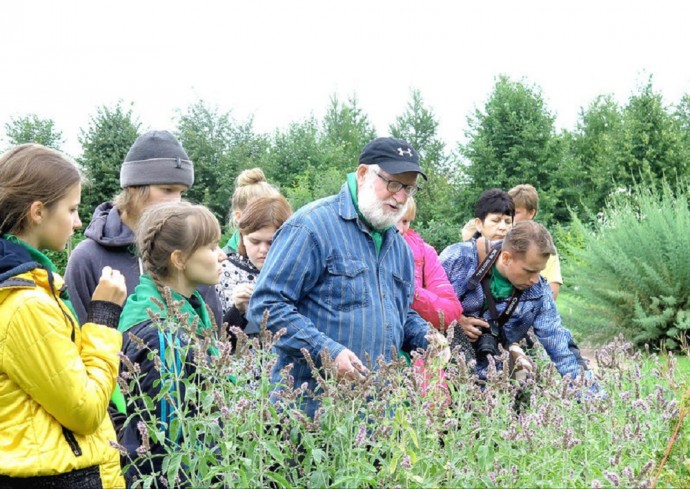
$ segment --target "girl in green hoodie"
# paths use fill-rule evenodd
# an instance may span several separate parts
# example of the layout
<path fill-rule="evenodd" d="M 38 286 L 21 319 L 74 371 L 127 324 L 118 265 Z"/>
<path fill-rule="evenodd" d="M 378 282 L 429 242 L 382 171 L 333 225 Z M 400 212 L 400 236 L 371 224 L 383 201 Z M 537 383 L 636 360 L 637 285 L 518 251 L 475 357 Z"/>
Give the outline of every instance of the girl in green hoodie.
<path fill-rule="evenodd" d="M 132 401 L 127 404 L 127 421 L 120 431 L 119 441 L 127 451 L 130 464 L 127 470 L 127 477 L 130 482 L 136 475 L 160 472 L 163 458 L 178 439 L 169 432 L 176 412 L 185 406 L 184 382 L 176 382 L 170 379 L 186 379 L 194 375 L 194 358 L 181 358 L 184 352 L 193 352 L 188 346 L 197 340 L 204 344 L 204 338 L 214 333 L 210 312 L 196 288 L 200 285 L 216 285 L 221 275 L 221 262 L 227 257 L 219 247 L 220 227 L 216 218 L 206 207 L 182 202 L 160 204 L 147 209 L 141 218 L 137 232 L 137 247 L 146 271 L 132 295 L 128 298 L 121 315 L 118 329 L 123 332 L 123 353 L 127 358 L 122 366 L 122 371 L 142 372 L 138 379 L 130 384 Z M 159 420 L 155 430 L 165 432 L 167 449 L 160 443 L 150 442 L 141 422 L 151 427 L 154 419 Z M 154 401 L 155 413 L 148 411 L 142 397 L 148 397 Z M 212 354 L 215 347 L 211 346 L 207 351 Z M 147 456 L 139 458 L 145 452 Z"/>

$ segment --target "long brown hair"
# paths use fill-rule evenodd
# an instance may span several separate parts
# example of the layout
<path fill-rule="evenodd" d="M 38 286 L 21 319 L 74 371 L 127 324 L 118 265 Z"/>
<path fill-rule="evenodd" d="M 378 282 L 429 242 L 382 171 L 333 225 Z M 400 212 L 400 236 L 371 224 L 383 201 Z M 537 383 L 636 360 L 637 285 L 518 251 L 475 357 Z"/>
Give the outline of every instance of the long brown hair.
<path fill-rule="evenodd" d="M 239 223 L 240 240 L 238 246 L 238 253 L 243 256 L 247 256 L 246 249 L 242 237 L 266 227 L 273 227 L 277 229 L 291 216 L 292 210 L 288 201 L 281 195 L 275 196 L 261 197 L 254 200 L 249 203 L 242 213 Z"/>
<path fill-rule="evenodd" d="M 156 282 L 171 277 L 171 256 L 174 251 L 180 250 L 186 258 L 194 253 L 198 248 L 219 241 L 221 232 L 219 222 L 209 209 L 201 205 L 193 205 L 188 202 L 182 202 L 176 203 L 166 202 L 151 206 L 144 211 L 139 221 L 136 236 L 136 244 L 146 271 Z"/>
<path fill-rule="evenodd" d="M 24 231 L 28 223 L 28 216 L 32 202 L 40 201 L 49 209 L 68 194 L 75 184 L 81 183 L 81 176 L 75 163 L 65 155 L 53 149 L 32 143 L 16 146 L 0 156 L 0 234 L 19 234 Z"/>

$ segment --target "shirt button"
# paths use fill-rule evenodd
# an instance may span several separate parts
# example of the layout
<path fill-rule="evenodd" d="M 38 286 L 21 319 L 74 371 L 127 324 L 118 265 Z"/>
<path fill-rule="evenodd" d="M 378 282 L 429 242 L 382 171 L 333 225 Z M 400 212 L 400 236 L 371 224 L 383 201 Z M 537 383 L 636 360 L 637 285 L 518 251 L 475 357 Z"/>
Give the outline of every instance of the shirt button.
<path fill-rule="evenodd" d="M 391 323 L 387 322 L 385 324 L 386 329 L 389 329 L 390 328 L 390 324 Z"/>

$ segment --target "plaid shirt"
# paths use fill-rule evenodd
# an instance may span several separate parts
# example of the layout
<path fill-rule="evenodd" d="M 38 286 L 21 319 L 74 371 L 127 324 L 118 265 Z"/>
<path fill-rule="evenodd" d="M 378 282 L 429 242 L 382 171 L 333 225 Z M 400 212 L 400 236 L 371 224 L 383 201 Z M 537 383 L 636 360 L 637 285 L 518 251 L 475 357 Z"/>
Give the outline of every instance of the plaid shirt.
<path fill-rule="evenodd" d="M 580 366 L 577 359 L 568 347 L 573 343 L 571 332 L 563 326 L 550 287 L 544 278 L 540 277 L 539 282 L 524 291 L 514 312 L 503 328 L 508 343 L 518 342 L 527 336 L 529 328 L 533 326 L 536 335 L 558 370 L 564 376 L 569 375 L 574 378 L 580 373 Z M 459 299 L 462 303 L 465 316 L 490 317 L 490 312 L 484 309 L 485 297 L 481 284 L 473 290 L 468 291 L 467 286 L 478 265 L 478 256 L 475 239 L 449 246 L 442 252 L 439 258 Z M 499 316 L 507 305 L 508 299 L 496 302 Z M 482 375 L 486 367 L 486 363 L 478 364 L 478 373 Z"/>
<path fill-rule="evenodd" d="M 373 239 L 359 218 L 346 183 L 337 195 L 322 199 L 300 209 L 277 232 L 252 296 L 247 317 L 251 323 L 260 323 L 264 310 L 269 312 L 268 329 L 274 333 L 283 328 L 287 330 L 276 345 L 278 360 L 272 372 L 272 382 L 280 382 L 280 370 L 289 364 L 295 364 L 292 373 L 297 387 L 306 381 L 311 389 L 317 386 L 300 349 L 306 349 L 319 366 L 321 351 L 327 348 L 331 358 L 335 358 L 344 348 L 351 349 L 366 365 L 368 355 L 372 362 L 382 356 L 388 362 L 399 349 L 407 351 L 417 348 L 426 348 L 428 325 L 411 307 L 414 287 L 414 263 L 410 249 L 394 227 L 383 232 L 383 243 L 378 255 Z"/>

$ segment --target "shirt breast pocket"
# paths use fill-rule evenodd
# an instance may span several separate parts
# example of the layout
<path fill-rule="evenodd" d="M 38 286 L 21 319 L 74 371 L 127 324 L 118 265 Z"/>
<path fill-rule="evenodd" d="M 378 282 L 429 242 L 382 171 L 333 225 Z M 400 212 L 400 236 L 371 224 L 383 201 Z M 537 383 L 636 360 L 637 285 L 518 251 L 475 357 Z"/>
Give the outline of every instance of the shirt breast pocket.
<path fill-rule="evenodd" d="M 371 299 L 371 295 L 367 277 L 369 268 L 365 262 L 338 256 L 329 258 L 327 263 L 328 277 L 327 297 L 326 301 L 329 306 L 339 311 L 350 311 L 369 306 Z"/>
<path fill-rule="evenodd" d="M 413 303 L 411 299 L 414 292 L 414 284 L 403 278 L 404 277 L 395 270 L 392 274 L 394 280 L 393 281 L 395 289 L 393 292 L 394 294 L 394 298 L 398 298 L 403 299 L 406 303 L 410 297 L 409 303 Z"/>

